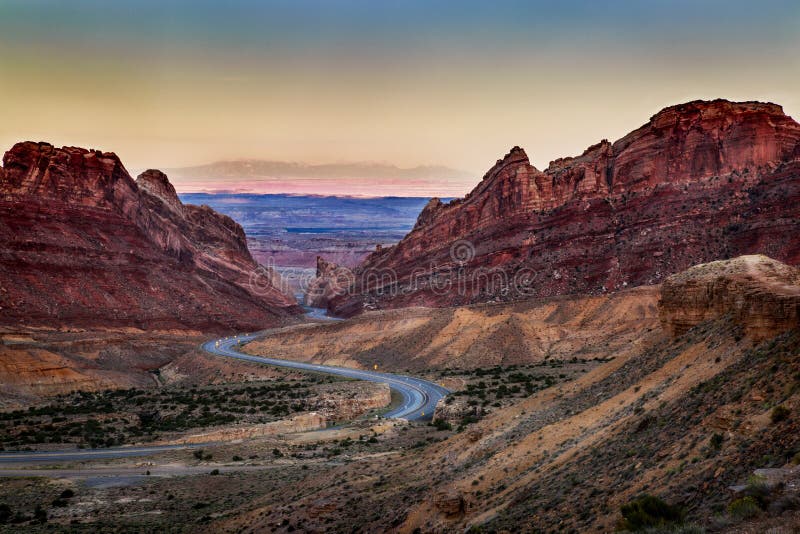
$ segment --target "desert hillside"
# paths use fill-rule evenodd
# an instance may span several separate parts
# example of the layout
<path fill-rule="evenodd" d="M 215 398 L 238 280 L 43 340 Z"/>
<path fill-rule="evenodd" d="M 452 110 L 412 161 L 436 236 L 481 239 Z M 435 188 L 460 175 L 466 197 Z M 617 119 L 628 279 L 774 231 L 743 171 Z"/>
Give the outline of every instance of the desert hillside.
<path fill-rule="evenodd" d="M 462 531 L 470 527 L 482 531 L 612 531 L 621 519 L 620 507 L 643 493 L 653 494 L 671 506 L 683 508 L 687 521 L 710 529 L 761 528 L 774 524 L 800 526 L 797 486 L 800 437 L 797 414 L 800 409 L 800 326 L 796 317 L 787 323 L 781 314 L 739 313 L 736 303 L 746 301 L 748 311 L 779 297 L 787 309 L 798 305 L 797 270 L 764 257 L 748 257 L 699 266 L 669 279 L 661 296 L 661 322 L 652 312 L 658 290 L 645 288 L 605 297 L 562 299 L 513 306 L 473 307 L 450 311 L 434 331 L 441 332 L 460 314 L 481 314 L 472 324 L 473 330 L 496 331 L 490 319 L 520 313 L 523 307 L 532 330 L 551 337 L 552 358 L 567 359 L 584 354 L 588 346 L 613 358 L 572 381 L 548 388 L 493 412 L 443 442 L 428 445 L 417 454 L 397 457 L 390 463 L 362 463 L 357 476 L 345 465 L 320 478 L 309 478 L 287 496 L 294 506 L 263 500 L 240 510 L 239 518 L 220 521 L 224 527 L 254 531 L 289 517 L 311 530 L 346 531 L 354 523 L 361 529 L 436 532 Z M 333 361 L 366 366 L 371 360 L 346 357 L 348 340 L 366 335 L 367 318 L 380 318 L 371 334 L 392 338 L 432 323 L 429 309 L 367 314 L 352 324 L 325 326 Z M 756 492 L 760 500 L 755 509 L 742 516 L 734 502 Z M 300 358 L 301 352 L 285 342 L 273 345 L 253 344 L 253 350 L 279 349 Z M 727 287 L 729 297 L 720 299 L 715 291 L 697 291 L 696 287 Z M 687 291 L 686 314 L 676 312 L 679 291 Z M 639 323 L 638 334 L 628 338 L 627 321 Z M 419 352 L 430 354 L 435 340 L 421 342 Z M 769 474 L 763 483 L 750 475 L 760 469 Z M 323 509 L 337 511 L 336 519 L 318 514 Z M 439 364 L 467 363 L 440 356 Z M 325 481 L 347 480 L 346 490 Z M 715 313 L 691 314 L 692 309 L 714 309 Z M 586 339 L 575 338 L 580 331 L 588 331 Z M 544 356 L 527 349 L 528 358 Z M 304 357 L 319 357 L 312 348 Z M 724 282 L 734 275 L 737 285 Z M 600 335 L 603 322 L 609 330 Z"/>
<path fill-rule="evenodd" d="M 607 296 L 563 297 L 527 301 L 509 304 L 487 304 L 450 308 L 414 308 L 369 312 L 341 323 L 302 325 L 246 345 L 249 353 L 327 364 L 369 368 L 376 365 L 385 370 L 473 369 L 483 367 L 537 363 L 548 360 L 605 358 L 649 337 L 659 325 L 657 311 L 658 287 L 642 287 Z"/>

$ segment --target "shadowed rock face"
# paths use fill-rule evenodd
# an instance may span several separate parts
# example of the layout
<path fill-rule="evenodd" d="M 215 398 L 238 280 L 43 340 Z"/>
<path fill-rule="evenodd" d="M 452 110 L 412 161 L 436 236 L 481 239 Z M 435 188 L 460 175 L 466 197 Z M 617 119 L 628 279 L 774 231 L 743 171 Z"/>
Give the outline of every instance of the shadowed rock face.
<path fill-rule="evenodd" d="M 225 329 L 254 329 L 279 323 L 297 310 L 295 300 L 264 283 L 269 273 L 260 273 L 247 248 L 243 230 L 237 223 L 205 206 L 182 205 L 166 176 L 159 171 L 145 171 L 135 183 L 115 154 L 70 147 L 56 148 L 46 143 L 23 142 L 6 152 L 0 182 L 0 302 L 2 323 L 20 325 L 111 327 Z M 252 285 L 251 276 L 258 278 Z"/>
<path fill-rule="evenodd" d="M 800 230 L 800 126 L 775 104 L 718 100 L 692 102 L 664 109 L 650 119 L 648 123 L 612 144 L 605 139 L 579 156 L 554 160 L 544 172 L 532 167 L 524 150 L 516 146 L 490 169 L 476 188 L 464 198 L 445 204 L 433 199 L 422 212 L 415 227 L 399 244 L 368 256 L 356 272 L 356 284 L 347 295 L 334 299 L 329 306 L 334 314 L 351 315 L 367 309 L 420 305 L 441 306 L 577 293 L 600 293 L 635 285 L 660 283 L 666 276 L 702 262 L 760 252 L 790 264 L 800 263 L 800 241 L 786 238 Z"/>
<path fill-rule="evenodd" d="M 757 340 L 770 338 L 787 330 L 800 327 L 800 270 L 763 256 L 755 255 L 698 265 L 682 273 L 670 276 L 662 285 L 659 312 L 662 327 L 674 336 L 681 335 L 694 326 L 702 322 L 729 315 L 742 326 L 747 335 Z"/>

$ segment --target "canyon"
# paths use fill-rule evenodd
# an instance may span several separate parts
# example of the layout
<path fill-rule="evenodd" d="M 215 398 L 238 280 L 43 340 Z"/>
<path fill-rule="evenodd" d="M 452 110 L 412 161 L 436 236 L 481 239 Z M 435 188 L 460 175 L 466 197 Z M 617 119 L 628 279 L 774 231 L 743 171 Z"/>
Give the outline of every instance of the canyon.
<path fill-rule="evenodd" d="M 113 153 L 22 142 L 6 153 L 2 170 L 0 368 L 3 448 L 97 446 L 153 443 L 192 444 L 205 450 L 160 451 L 139 467 L 161 474 L 177 466 L 194 469 L 192 477 L 142 476 L 141 485 L 111 489 L 75 484 L 89 507 L 46 505 L 54 523 L 86 522 L 98 527 L 162 530 L 176 521 L 216 532 L 305 531 L 611 531 L 621 526 L 621 509 L 650 493 L 684 513 L 690 528 L 763 530 L 774 524 L 799 528 L 800 407 L 800 246 L 796 239 L 800 193 L 800 126 L 771 103 L 692 102 L 660 111 L 644 126 L 614 143 L 602 142 L 576 158 L 557 159 L 544 172 L 533 168 L 523 150 L 515 147 L 464 200 L 427 200 L 409 234 L 395 245 L 380 243 L 355 270 L 320 256 L 303 304 L 324 307 L 348 320 L 300 319 L 301 307 L 285 292 L 276 271 L 258 267 L 240 225 L 211 208 L 183 202 L 163 172 L 149 169 L 133 180 Z M 264 329 L 256 341 L 225 340 L 252 355 L 412 375 L 449 389 L 429 423 L 373 420 L 400 401 L 385 385 L 354 382 L 216 357 L 198 348 L 212 333 Z M 0 499 L 28 512 L 32 503 L 52 503 L 55 484 L 15 481 L 0 489 Z M 760 487 L 756 513 L 742 520 L 733 505 L 754 492 L 753 471 L 787 482 Z M 301 255 L 307 269 L 312 246 Z M 110 463 L 132 469 L 128 459 Z M 359 254 L 340 256 L 349 264 Z"/>
<path fill-rule="evenodd" d="M 413 306 L 448 306 L 570 294 L 599 294 L 634 286 L 659 284 L 670 275 L 700 263 L 758 252 L 790 264 L 800 263 L 800 241 L 785 238 L 800 230 L 800 125 L 773 103 L 716 101 L 695 101 L 666 108 L 652 117 L 648 123 L 613 143 L 603 140 L 579 156 L 554 160 L 544 172 L 532 166 L 524 150 L 516 146 L 490 169 L 469 195 L 446 203 L 432 198 L 422 211 L 412 231 L 396 245 L 371 253 L 354 271 L 352 287 L 327 303 L 331 313 L 348 317 L 367 310 Z"/>

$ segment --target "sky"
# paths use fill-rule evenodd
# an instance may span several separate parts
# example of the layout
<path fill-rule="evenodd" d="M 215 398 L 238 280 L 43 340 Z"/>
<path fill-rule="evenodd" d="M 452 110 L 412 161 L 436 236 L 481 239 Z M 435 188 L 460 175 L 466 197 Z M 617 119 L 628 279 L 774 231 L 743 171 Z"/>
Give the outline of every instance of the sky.
<path fill-rule="evenodd" d="M 662 107 L 694 99 L 764 100 L 782 104 L 787 113 L 800 118 L 800 2 L 789 0 L 747 2 L 728 0 L 491 1 L 382 0 L 176 1 L 0 0 L 0 147 L 4 150 L 20 140 L 45 140 L 57 145 L 83 146 L 117 152 L 129 170 L 196 166 L 220 160 L 257 159 L 314 164 L 376 162 L 398 167 L 445 166 L 459 171 L 464 183 L 442 185 L 442 195 L 467 192 L 493 163 L 515 145 L 521 145 L 540 170 L 555 158 L 578 154 L 604 137 L 613 141 L 644 123 Z M 353 181 L 342 180 L 341 193 L 346 194 Z M 429 190 L 436 192 L 436 176 L 430 176 Z"/>

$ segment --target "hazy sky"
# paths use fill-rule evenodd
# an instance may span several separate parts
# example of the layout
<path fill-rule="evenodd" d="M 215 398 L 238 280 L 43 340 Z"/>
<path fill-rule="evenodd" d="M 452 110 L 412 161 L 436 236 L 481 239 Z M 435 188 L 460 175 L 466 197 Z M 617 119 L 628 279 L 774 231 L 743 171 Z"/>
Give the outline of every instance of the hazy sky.
<path fill-rule="evenodd" d="M 476 178 L 465 183 L 465 191 L 513 145 L 523 146 L 539 169 L 556 157 L 574 155 L 603 138 L 615 139 L 642 124 L 661 107 L 697 98 L 775 101 L 796 117 L 800 116 L 800 1 L 738 1 L 734 0 L 513 2 L 509 1 L 259 1 L 94 1 L 0 0 L 0 144 L 3 150 L 19 140 L 29 139 L 114 150 L 130 170 L 200 164 L 221 159 L 254 158 L 311 162 L 381 161 L 403 166 L 438 164 L 468 171 Z"/>

